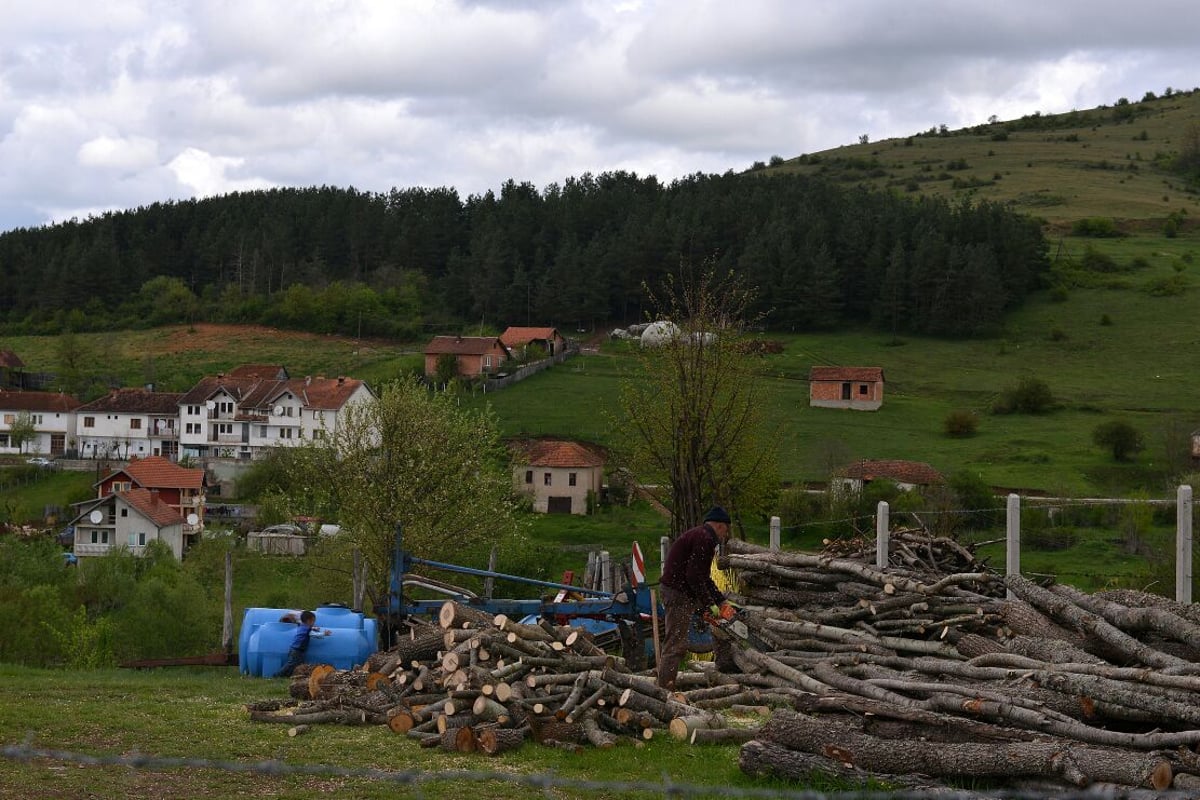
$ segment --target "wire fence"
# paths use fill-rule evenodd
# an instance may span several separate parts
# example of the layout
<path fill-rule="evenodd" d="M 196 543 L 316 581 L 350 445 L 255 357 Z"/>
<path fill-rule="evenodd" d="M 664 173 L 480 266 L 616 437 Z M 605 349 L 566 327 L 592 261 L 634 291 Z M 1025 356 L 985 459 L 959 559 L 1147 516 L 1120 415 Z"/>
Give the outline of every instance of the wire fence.
<path fill-rule="evenodd" d="M 800 788 L 713 786 L 675 782 L 665 777 L 661 782 L 596 780 L 570 778 L 553 773 L 521 774 L 491 770 L 391 770 L 323 764 L 294 764 L 276 760 L 236 761 L 200 758 L 158 756 L 136 753 L 121 755 L 94 755 L 64 750 L 32 747 L 28 744 L 3 746 L 3 758 L 18 762 L 57 762 L 89 767 L 118 767 L 147 772 L 200 769 L 264 777 L 324 777 L 355 779 L 390 784 L 407 790 L 413 798 L 443 798 L 446 792 L 439 784 L 452 784 L 456 796 L 476 796 L 463 786 L 491 782 L 528 788 L 552 799 L 566 792 L 609 798 L 653 796 L 667 798 L 777 798 L 781 800 L 912 800 L 932 798 L 943 800 L 1090 800 L 1127 798 L 1131 800 L 1173 800 L 1196 797 L 1195 793 L 1172 790 L 1145 790 L 1108 784 L 1076 789 L 1053 786 L 1015 787 L 991 790 L 962 789 L 929 783 L 916 788 L 883 790 L 865 788 L 829 791 Z"/>

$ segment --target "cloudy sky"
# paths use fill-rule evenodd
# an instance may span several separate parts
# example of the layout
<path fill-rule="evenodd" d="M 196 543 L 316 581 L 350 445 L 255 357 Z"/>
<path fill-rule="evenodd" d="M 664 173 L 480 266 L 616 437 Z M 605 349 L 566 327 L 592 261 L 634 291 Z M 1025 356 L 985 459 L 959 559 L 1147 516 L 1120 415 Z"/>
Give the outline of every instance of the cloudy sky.
<path fill-rule="evenodd" d="M 40 0 L 0 0 L 0 232 L 161 201 L 271 187 L 333 185 L 374 192 L 413 186 L 454 186 L 463 197 L 495 189 L 509 178 L 543 187 L 588 172 L 625 170 L 669 180 L 689 173 L 740 170 L 778 154 L 786 158 L 858 141 L 911 134 L 945 123 L 952 128 L 1033 113 L 1054 113 L 1200 85 L 1200 15 L 1190 1 L 1038 0 L 418 0 Z"/>

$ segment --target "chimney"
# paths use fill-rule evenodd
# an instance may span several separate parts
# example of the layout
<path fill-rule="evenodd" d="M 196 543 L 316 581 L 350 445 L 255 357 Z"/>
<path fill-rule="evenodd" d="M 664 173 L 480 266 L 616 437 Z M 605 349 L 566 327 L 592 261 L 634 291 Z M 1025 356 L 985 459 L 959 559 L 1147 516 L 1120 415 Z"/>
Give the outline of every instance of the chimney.
<path fill-rule="evenodd" d="M 343 376 L 338 376 L 337 380 L 337 384 L 340 386 L 344 385 L 345 381 L 345 377 Z"/>

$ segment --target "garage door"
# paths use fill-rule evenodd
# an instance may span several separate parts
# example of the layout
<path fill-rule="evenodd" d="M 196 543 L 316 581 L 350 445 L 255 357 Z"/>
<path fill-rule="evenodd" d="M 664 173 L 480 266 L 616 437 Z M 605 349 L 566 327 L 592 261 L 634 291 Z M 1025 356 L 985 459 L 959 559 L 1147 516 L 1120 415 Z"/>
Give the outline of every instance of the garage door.
<path fill-rule="evenodd" d="M 568 514 L 572 513 L 572 497 L 549 497 L 547 509 L 549 513 L 561 513 Z"/>

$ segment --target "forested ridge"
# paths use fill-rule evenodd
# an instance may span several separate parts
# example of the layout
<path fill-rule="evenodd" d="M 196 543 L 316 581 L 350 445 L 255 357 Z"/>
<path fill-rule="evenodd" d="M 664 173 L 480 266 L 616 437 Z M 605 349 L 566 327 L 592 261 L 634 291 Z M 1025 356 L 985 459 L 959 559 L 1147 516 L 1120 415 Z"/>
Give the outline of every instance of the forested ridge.
<path fill-rule="evenodd" d="M 645 290 L 686 264 L 736 270 L 757 292 L 756 308 L 773 328 L 795 330 L 833 329 L 850 322 L 888 331 L 958 337 L 994 332 L 1006 311 L 1022 301 L 1049 268 L 1048 248 L 1037 222 L 994 204 L 959 204 L 834 185 L 808 176 L 695 175 L 665 184 L 652 177 L 616 172 L 578 177 L 543 189 L 509 180 L 499 191 L 461 198 L 453 188 L 414 188 L 375 193 L 331 187 L 254 191 L 198 200 L 167 202 L 66 223 L 0 234 L 0 324 L 8 334 L 78 332 L 197 321 L 260 323 L 315 332 L 408 338 L 478 326 L 553 325 L 572 330 L 644 318 Z"/>

